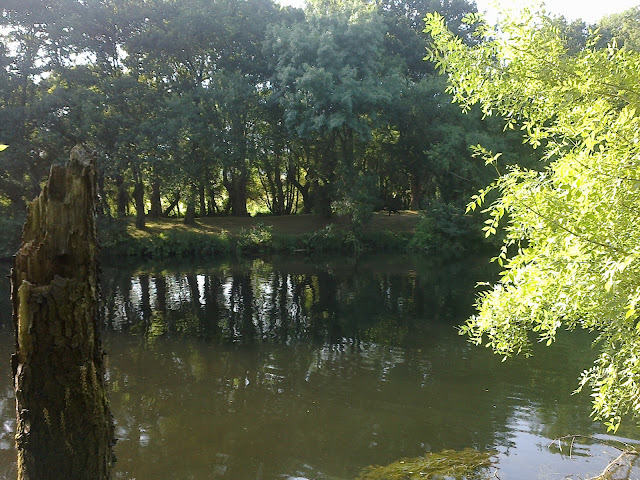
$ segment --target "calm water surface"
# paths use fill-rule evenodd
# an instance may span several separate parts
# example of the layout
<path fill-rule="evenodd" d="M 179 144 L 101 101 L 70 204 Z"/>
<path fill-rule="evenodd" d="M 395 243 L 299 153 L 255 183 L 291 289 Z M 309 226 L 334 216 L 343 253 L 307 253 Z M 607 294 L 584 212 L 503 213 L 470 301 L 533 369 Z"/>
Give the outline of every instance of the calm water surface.
<path fill-rule="evenodd" d="M 569 434 L 594 435 L 603 440 L 640 438 L 640 430 L 631 427 L 619 432 L 620 437 L 607 437 L 602 426 L 589 420 L 589 395 L 570 396 L 578 376 L 594 357 L 588 335 L 568 334 L 550 349 L 539 348 L 532 359 L 513 359 L 503 363 L 484 349 L 469 345 L 453 328 L 470 315 L 475 282 L 490 278 L 484 261 L 444 264 L 398 256 L 358 259 L 248 261 L 202 265 L 167 264 L 121 265 L 107 261 L 103 276 L 105 347 L 109 354 L 108 377 L 118 440 L 115 479 L 345 480 L 355 478 L 362 468 L 445 449 L 473 448 L 496 451 L 497 474 L 501 480 L 584 478 L 598 473 L 618 452 L 598 444 L 574 443 L 572 451 L 548 446 L 555 438 Z M 5 358 L 0 386 L 0 478 L 15 478 L 14 409 L 8 357 L 13 349 L 7 280 L 0 284 L 0 358 Z"/>

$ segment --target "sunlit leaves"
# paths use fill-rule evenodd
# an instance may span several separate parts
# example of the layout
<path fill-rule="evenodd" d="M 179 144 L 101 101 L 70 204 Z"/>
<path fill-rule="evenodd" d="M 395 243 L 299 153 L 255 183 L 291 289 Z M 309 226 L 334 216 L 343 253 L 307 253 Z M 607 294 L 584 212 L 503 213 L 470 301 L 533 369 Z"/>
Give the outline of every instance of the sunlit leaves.
<path fill-rule="evenodd" d="M 496 31 L 484 24 L 477 29 L 484 42 L 470 48 L 452 35 L 437 15 L 427 16 L 427 30 L 434 42 L 429 56 L 449 78 L 449 91 L 465 110 L 478 103 L 486 114 L 504 116 L 507 128 L 521 128 L 528 143 L 539 148 L 546 163 L 540 171 L 514 167 L 501 175 L 497 181 L 471 199 L 468 211 L 484 206 L 486 235 L 492 235 L 502 224 L 505 234 L 504 246 L 496 259 L 505 269 L 498 284 L 478 296 L 477 313 L 461 329 L 473 342 L 486 344 L 503 357 L 529 351 L 530 331 L 542 342 L 551 344 L 559 328 L 583 328 L 596 333 L 603 352 L 593 367 L 585 371 L 581 385 L 592 386 L 594 413 L 615 430 L 627 412 L 640 417 L 640 335 L 637 306 L 640 300 L 640 150 L 640 85 L 638 81 L 640 54 L 615 47 L 596 49 L 596 40 L 587 41 L 588 48 L 571 55 L 553 22 L 540 12 L 524 9 L 520 15 L 506 14 Z M 479 146 L 473 150 L 489 164 L 495 164 L 498 157 Z M 488 191 L 498 190 L 500 197 L 485 207 Z M 479 17 L 467 18 L 469 22 L 481 22 Z"/>

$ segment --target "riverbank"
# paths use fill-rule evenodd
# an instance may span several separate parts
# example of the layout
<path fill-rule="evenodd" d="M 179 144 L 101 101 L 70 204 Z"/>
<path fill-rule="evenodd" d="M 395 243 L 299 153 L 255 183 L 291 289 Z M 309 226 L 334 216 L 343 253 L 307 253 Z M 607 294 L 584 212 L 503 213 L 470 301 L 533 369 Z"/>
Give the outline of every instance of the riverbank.
<path fill-rule="evenodd" d="M 345 218 L 328 218 L 311 214 L 284 216 L 230 217 L 212 217 L 198 218 L 193 226 L 186 226 L 180 218 L 147 219 L 146 229 L 136 229 L 133 218 L 115 219 L 99 218 L 98 234 L 104 255 L 111 256 L 161 259 L 173 257 L 192 257 L 212 255 L 225 256 L 235 255 L 341 253 L 345 254 L 414 252 L 419 253 L 434 253 L 448 257 L 477 251 L 485 246 L 479 226 L 475 224 L 471 217 L 450 212 L 431 212 L 431 217 L 416 211 L 403 211 L 392 215 L 382 212 L 374 213 L 369 223 L 359 229 L 353 229 Z M 23 220 L 4 218 L 0 223 L 0 259 L 10 259 L 19 247 Z"/>
<path fill-rule="evenodd" d="M 240 217 L 210 217 L 196 219 L 196 224 L 192 226 L 185 225 L 181 219 L 168 219 L 148 220 L 145 229 L 136 229 L 132 219 L 104 220 L 100 222 L 101 242 L 105 254 L 149 258 L 166 258 L 176 256 L 289 253 L 322 253 L 337 252 L 352 253 L 375 252 L 397 252 L 407 250 L 419 227 L 421 217 L 418 212 L 407 211 L 392 215 L 376 213 L 369 224 L 356 232 L 342 219 L 332 219 L 314 215 Z"/>

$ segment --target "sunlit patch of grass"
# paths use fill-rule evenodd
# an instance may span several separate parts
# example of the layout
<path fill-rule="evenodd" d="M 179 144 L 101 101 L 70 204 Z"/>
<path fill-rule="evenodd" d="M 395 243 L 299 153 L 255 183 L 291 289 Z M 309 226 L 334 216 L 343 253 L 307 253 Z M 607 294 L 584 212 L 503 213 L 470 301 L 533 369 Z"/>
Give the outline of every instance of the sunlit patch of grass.
<path fill-rule="evenodd" d="M 415 216 L 403 212 L 395 216 L 376 215 L 369 227 L 361 231 L 354 231 L 338 219 L 329 219 L 311 214 L 284 216 L 236 217 L 208 217 L 198 218 L 195 225 L 187 225 L 179 218 L 146 219 L 145 229 L 136 229 L 133 218 L 117 219 L 107 218 L 99 221 L 99 234 L 103 250 L 108 254 L 135 256 L 151 258 L 165 258 L 176 255 L 233 254 L 255 254 L 303 252 L 336 252 L 352 254 L 379 252 L 403 252 L 407 250 L 417 222 Z"/>
<path fill-rule="evenodd" d="M 137 229 L 133 221 L 127 222 L 126 232 L 133 238 L 141 239 L 154 236 L 171 231 L 202 233 L 207 231 L 207 228 L 197 222 L 196 225 L 185 225 L 182 219 L 176 219 L 167 218 L 163 219 L 147 219 L 145 223 L 146 225 L 144 229 Z"/>

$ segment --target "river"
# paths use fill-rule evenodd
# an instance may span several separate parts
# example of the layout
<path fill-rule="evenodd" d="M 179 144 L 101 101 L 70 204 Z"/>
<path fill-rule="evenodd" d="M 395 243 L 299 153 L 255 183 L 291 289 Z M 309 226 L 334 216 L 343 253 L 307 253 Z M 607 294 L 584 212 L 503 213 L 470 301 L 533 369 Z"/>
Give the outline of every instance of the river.
<path fill-rule="evenodd" d="M 591 420 L 589 392 L 573 395 L 579 373 L 594 359 L 590 335 L 580 332 L 562 335 L 554 346 L 535 348 L 534 357 L 502 360 L 459 336 L 455 328 L 472 313 L 475 284 L 493 276 L 482 259 L 448 263 L 397 255 L 372 257 L 320 259 L 282 258 L 219 262 L 143 264 L 107 261 L 102 275 L 104 345 L 108 355 L 108 382 L 117 435 L 115 479 L 354 480 L 362 468 L 449 449 L 460 450 L 468 447 L 495 452 L 493 472 L 502 480 L 582 478 L 599 473 L 618 452 L 599 442 L 640 439 L 640 430 L 631 424 L 614 436 L 607 436 L 603 426 Z M 9 363 L 13 339 L 6 278 L 0 282 L 0 358 L 4 358 L 0 386 L 0 478 L 15 479 L 14 410 Z M 594 437 L 598 443 L 580 439 L 559 445 L 553 440 L 570 433 Z"/>

